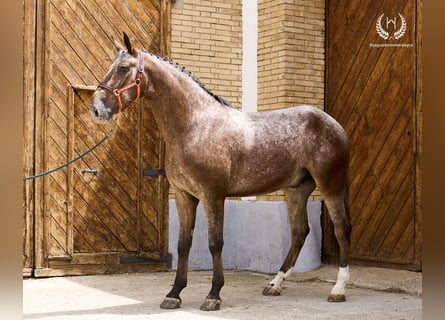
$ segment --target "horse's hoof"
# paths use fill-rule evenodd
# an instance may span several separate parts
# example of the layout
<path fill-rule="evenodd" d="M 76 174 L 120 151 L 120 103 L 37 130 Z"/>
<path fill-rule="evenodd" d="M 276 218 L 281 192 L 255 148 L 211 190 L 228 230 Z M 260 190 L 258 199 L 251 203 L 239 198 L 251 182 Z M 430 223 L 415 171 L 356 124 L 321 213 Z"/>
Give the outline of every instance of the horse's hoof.
<path fill-rule="evenodd" d="M 264 289 L 262 294 L 265 296 L 279 296 L 281 293 L 281 289 L 277 287 L 269 285 Z"/>
<path fill-rule="evenodd" d="M 328 302 L 345 302 L 346 300 L 345 295 L 343 294 L 330 294 L 328 298 Z"/>
<path fill-rule="evenodd" d="M 176 309 L 180 307 L 182 301 L 181 300 L 181 299 L 166 297 L 163 301 L 160 306 L 160 308 L 165 309 Z"/>
<path fill-rule="evenodd" d="M 201 304 L 200 310 L 205 311 L 215 311 L 220 310 L 221 300 L 217 299 L 211 299 L 207 298 L 202 305 Z"/>

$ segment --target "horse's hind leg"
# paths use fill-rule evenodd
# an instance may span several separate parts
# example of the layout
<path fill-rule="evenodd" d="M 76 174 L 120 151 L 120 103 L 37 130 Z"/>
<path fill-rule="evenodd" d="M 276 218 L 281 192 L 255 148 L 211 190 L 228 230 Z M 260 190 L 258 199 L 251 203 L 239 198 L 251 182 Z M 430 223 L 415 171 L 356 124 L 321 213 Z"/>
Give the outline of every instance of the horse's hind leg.
<path fill-rule="evenodd" d="M 176 201 L 180 225 L 178 244 L 178 263 L 176 275 L 173 287 L 161 304 L 160 307 L 164 309 L 172 309 L 179 308 L 181 303 L 180 294 L 182 290 L 186 287 L 187 283 L 188 259 L 191 246 L 196 214 L 196 208 L 199 200 L 188 194 L 178 191 L 176 193 Z"/>
<path fill-rule="evenodd" d="M 306 209 L 308 197 L 315 188 L 315 183 L 313 179 L 310 175 L 307 175 L 304 181 L 294 188 L 290 188 L 285 190 L 286 199 L 288 207 L 288 213 L 291 230 L 291 246 L 284 262 L 276 276 L 263 291 L 263 295 L 279 295 L 281 292 L 281 282 L 291 274 L 292 269 L 295 264 L 300 251 L 309 232 L 308 218 Z"/>
<path fill-rule="evenodd" d="M 328 302 L 341 302 L 345 301 L 345 286 L 350 277 L 349 272 L 348 260 L 351 228 L 349 217 L 349 210 L 347 201 L 347 191 L 336 196 L 325 196 L 325 202 L 330 216 L 334 226 L 335 235 L 339 245 L 340 265 L 336 283 L 331 292 L 328 298 Z"/>

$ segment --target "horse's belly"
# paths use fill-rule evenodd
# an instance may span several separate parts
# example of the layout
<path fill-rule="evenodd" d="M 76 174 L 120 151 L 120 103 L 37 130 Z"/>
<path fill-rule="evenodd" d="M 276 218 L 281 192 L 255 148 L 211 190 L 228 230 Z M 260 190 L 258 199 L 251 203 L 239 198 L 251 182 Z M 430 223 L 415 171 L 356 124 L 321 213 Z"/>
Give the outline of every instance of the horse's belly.
<path fill-rule="evenodd" d="M 238 172 L 230 177 L 230 180 L 228 186 L 228 196 L 243 196 L 263 194 L 275 191 L 287 187 L 291 187 L 298 181 L 300 176 L 303 175 L 304 170 L 290 166 L 288 162 L 287 164 L 277 165 L 270 165 L 269 167 L 259 166 L 254 168 L 250 167 Z"/>

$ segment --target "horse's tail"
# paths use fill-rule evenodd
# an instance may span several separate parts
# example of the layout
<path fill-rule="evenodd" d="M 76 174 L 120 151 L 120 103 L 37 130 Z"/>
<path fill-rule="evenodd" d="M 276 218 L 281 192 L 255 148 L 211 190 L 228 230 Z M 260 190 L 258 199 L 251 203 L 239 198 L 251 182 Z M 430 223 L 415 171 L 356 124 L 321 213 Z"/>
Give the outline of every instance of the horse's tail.
<path fill-rule="evenodd" d="M 344 199 L 344 204 L 347 221 L 346 227 L 347 229 L 348 240 L 350 240 L 351 228 L 352 228 L 351 225 L 349 199 L 350 176 L 350 171 L 348 167 L 346 174 L 345 180 Z"/>

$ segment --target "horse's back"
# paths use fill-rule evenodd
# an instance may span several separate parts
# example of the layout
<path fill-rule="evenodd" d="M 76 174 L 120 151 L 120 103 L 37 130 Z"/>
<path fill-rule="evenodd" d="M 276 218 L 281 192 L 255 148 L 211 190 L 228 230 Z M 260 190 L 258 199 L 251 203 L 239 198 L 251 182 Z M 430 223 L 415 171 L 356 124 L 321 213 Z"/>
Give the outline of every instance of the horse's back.
<path fill-rule="evenodd" d="M 317 144 L 324 148 L 329 144 L 333 144 L 338 147 L 347 146 L 348 142 L 347 135 L 342 126 L 331 116 L 325 112 L 315 107 L 307 105 L 293 107 L 249 114 L 256 129 L 257 141 L 270 141 L 269 137 L 274 141 L 281 140 L 289 143 L 293 141 L 296 146 L 303 147 L 315 148 Z"/>

